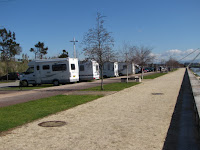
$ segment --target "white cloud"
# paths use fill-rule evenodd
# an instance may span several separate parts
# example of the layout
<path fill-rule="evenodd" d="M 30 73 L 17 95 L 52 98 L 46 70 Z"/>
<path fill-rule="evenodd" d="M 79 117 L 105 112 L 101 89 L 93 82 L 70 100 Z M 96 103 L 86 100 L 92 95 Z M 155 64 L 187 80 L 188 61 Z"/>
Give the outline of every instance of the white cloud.
<path fill-rule="evenodd" d="M 176 49 L 171 49 L 173 50 L 169 50 L 162 54 L 162 57 L 169 57 L 174 56 L 172 57 L 177 56 L 183 55 L 184 52 L 180 50 Z"/>
<path fill-rule="evenodd" d="M 156 58 L 155 62 L 158 62 L 163 59 L 163 60 L 167 60 L 165 61 L 169 60 L 170 57 L 175 58 L 173 59 L 179 60 L 183 58 L 185 58 L 181 61 L 185 62 L 192 61 L 197 55 L 200 51 L 200 50 L 195 51 L 194 49 L 190 49 L 183 51 L 185 50 L 174 49 L 170 49 L 172 50 L 169 50 L 163 53 L 159 54 L 152 54 L 157 57 Z M 196 60 L 197 62 L 200 58 L 196 58 L 198 59 Z M 189 55 L 191 53 L 193 54 Z M 195 52 L 193 53 L 191 52 Z M 188 55 L 190 56 L 187 56 Z"/>
<path fill-rule="evenodd" d="M 150 56 L 152 56 L 156 58 L 156 59 L 160 57 L 162 55 L 160 54 L 150 53 Z"/>

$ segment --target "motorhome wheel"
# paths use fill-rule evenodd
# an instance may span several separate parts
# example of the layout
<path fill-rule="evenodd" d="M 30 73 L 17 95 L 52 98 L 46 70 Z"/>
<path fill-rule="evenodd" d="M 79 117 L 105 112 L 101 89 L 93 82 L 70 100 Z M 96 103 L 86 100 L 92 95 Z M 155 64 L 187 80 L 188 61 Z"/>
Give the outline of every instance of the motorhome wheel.
<path fill-rule="evenodd" d="M 54 86 L 58 86 L 59 85 L 59 81 L 58 80 L 54 80 L 53 83 Z"/>
<path fill-rule="evenodd" d="M 21 86 L 23 87 L 27 87 L 28 86 L 28 82 L 25 80 L 21 82 Z"/>

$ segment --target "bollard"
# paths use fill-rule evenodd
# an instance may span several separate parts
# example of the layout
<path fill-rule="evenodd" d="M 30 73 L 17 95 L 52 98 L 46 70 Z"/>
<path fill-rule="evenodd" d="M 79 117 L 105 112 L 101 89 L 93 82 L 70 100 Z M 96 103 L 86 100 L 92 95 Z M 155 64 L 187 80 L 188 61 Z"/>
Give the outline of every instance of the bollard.
<path fill-rule="evenodd" d="M 136 78 L 136 82 L 141 82 L 141 78 L 137 77 L 139 78 Z"/>

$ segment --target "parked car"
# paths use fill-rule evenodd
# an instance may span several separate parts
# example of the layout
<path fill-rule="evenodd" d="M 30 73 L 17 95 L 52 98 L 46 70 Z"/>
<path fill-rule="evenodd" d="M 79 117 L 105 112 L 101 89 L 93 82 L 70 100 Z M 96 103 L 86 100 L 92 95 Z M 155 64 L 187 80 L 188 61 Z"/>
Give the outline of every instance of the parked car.
<path fill-rule="evenodd" d="M 8 80 L 19 80 L 20 76 L 20 73 L 16 72 L 10 72 L 12 73 L 8 73 Z M 0 79 L 1 80 L 7 80 L 7 75 L 3 75 L 5 76 L 1 76 Z"/>
<path fill-rule="evenodd" d="M 147 69 L 143 68 L 143 73 L 147 73 L 149 71 Z M 141 68 L 138 72 L 138 73 L 142 73 L 142 69 Z"/>

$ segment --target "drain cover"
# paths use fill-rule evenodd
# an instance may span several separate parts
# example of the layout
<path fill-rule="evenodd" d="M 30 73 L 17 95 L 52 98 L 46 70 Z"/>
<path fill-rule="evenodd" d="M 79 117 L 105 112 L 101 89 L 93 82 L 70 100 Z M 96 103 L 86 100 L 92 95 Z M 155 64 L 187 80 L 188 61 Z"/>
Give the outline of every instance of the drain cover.
<path fill-rule="evenodd" d="M 164 93 L 152 93 L 152 95 L 164 95 Z"/>
<path fill-rule="evenodd" d="M 58 127 L 66 125 L 67 123 L 63 121 L 46 121 L 48 122 L 43 122 L 38 124 L 39 126 L 46 127 Z"/>

